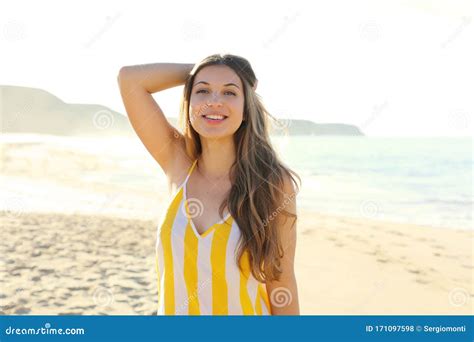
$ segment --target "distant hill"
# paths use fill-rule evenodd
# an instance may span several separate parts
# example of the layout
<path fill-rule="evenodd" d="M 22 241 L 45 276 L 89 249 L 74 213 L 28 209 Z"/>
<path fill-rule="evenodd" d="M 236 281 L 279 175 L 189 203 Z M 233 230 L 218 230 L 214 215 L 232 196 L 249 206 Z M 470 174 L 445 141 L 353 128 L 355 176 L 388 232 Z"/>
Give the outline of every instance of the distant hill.
<path fill-rule="evenodd" d="M 119 134 L 134 135 L 130 122 L 126 116 L 101 105 L 91 104 L 72 104 L 66 103 L 52 94 L 41 89 L 15 86 L 0 86 L 0 108 L 1 112 L 0 131 L 7 133 L 34 133 L 58 135 L 98 135 Z M 295 135 L 342 135 L 361 136 L 365 135 L 356 126 L 352 125 L 334 123 L 328 124 L 317 124 L 308 120 L 296 120 L 282 119 L 272 125 L 271 134 L 280 135 L 284 134 Z M 177 118 L 172 117 L 168 118 L 172 125 L 177 126 Z"/>
<path fill-rule="evenodd" d="M 113 134 L 129 134 L 133 133 L 131 126 L 127 117 L 104 106 L 92 104 L 74 104 L 66 103 L 50 93 L 41 89 L 15 86 L 0 86 L 0 103 L 1 115 L 0 128 L 3 133 L 36 133 L 58 135 L 90 135 Z"/>
<path fill-rule="evenodd" d="M 308 120 L 284 120 L 278 125 L 273 124 L 273 129 L 272 134 L 279 135 L 285 134 L 294 135 L 337 135 L 364 136 L 364 135 L 357 126 L 347 124 L 333 123 L 318 124 Z"/>

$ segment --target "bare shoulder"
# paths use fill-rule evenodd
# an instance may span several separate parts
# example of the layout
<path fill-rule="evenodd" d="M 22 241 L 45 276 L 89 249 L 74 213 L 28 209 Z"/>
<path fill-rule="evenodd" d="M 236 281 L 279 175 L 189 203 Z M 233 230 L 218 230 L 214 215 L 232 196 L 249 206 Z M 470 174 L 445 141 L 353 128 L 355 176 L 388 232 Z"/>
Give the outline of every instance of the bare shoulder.
<path fill-rule="evenodd" d="M 296 205 L 296 197 L 298 193 L 298 189 L 292 179 L 289 175 L 285 175 L 283 178 L 283 183 L 282 190 L 284 197 L 287 203 L 288 201 L 291 203 L 290 207 L 295 207 Z"/>
<path fill-rule="evenodd" d="M 281 201 L 278 205 L 279 213 L 276 218 L 278 228 L 286 234 L 289 230 L 290 231 L 296 221 L 297 209 L 296 198 L 298 193 L 298 189 L 292 179 L 289 175 L 285 174 L 283 180 L 282 188 L 280 189 L 281 193 L 280 201 Z M 290 238 L 287 234 L 285 238 Z"/>

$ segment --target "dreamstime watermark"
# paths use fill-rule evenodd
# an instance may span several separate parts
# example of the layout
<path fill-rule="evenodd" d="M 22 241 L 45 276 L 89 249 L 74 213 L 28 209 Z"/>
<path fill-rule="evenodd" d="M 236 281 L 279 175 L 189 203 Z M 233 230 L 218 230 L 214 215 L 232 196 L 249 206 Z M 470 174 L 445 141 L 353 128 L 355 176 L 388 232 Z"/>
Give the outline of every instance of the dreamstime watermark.
<path fill-rule="evenodd" d="M 294 109 L 288 102 L 283 101 L 274 105 L 269 108 L 272 114 L 269 122 L 272 133 L 278 135 L 284 134 L 288 134 L 293 121 L 290 117 L 292 117 Z"/>
<path fill-rule="evenodd" d="M 199 199 L 195 198 L 190 198 L 186 200 L 185 201 L 183 207 L 182 205 L 182 210 L 183 214 L 190 217 L 191 218 L 195 218 L 202 215 L 204 208 L 203 204 Z"/>
<path fill-rule="evenodd" d="M 465 111 L 460 109 L 458 109 L 451 113 L 449 117 L 450 121 L 449 120 L 449 125 L 453 128 L 458 131 L 466 130 L 470 130 L 471 128 L 471 119 L 472 121 L 471 115 Z"/>
<path fill-rule="evenodd" d="M 10 197 L 5 199 L 3 204 L 2 211 L 9 217 L 18 217 L 22 216 L 25 211 L 27 206 L 23 198 L 19 197 Z"/>
<path fill-rule="evenodd" d="M 286 118 L 283 119 L 277 119 L 273 121 L 273 127 L 277 130 L 283 131 L 287 131 L 291 125 L 293 120 Z"/>
<path fill-rule="evenodd" d="M 297 196 L 298 192 L 299 191 L 297 191 L 288 196 L 285 195 L 285 198 L 282 204 L 278 206 L 276 210 L 272 212 L 270 216 L 264 221 L 263 226 L 264 227 L 266 227 L 270 222 L 271 221 L 275 219 L 286 206 Z"/>
<path fill-rule="evenodd" d="M 185 127 L 184 128 L 189 130 L 191 124 L 191 126 L 195 123 L 197 119 L 204 115 L 207 110 L 212 107 L 210 105 L 206 103 L 206 104 L 201 106 L 197 112 L 190 111 L 189 114 L 189 120 L 188 120 L 184 123 Z M 213 94 L 212 97 L 212 101 L 215 101 L 217 95 Z M 175 138 L 179 138 L 180 136 L 175 131 Z"/>
<path fill-rule="evenodd" d="M 106 32 L 110 29 L 110 28 L 122 14 L 119 12 L 112 17 L 108 16 L 106 17 L 106 21 L 104 25 L 99 32 L 92 37 L 83 47 L 85 48 L 89 48 Z"/>
<path fill-rule="evenodd" d="M 83 219 L 86 226 L 90 226 L 96 219 L 95 215 L 103 215 L 107 214 L 107 210 L 114 209 L 118 207 L 122 208 L 122 206 L 120 206 L 120 201 L 118 201 L 118 200 L 121 195 L 120 193 L 107 193 L 106 195 L 105 193 L 101 202 L 97 202 L 96 210 L 94 212 L 94 215 L 84 217 Z M 115 207 L 111 204 L 115 202 Z"/>
<path fill-rule="evenodd" d="M 98 209 L 97 213 L 101 213 L 105 211 L 108 207 L 109 208 L 114 201 L 116 202 L 119 197 L 121 196 L 120 193 L 114 193 L 110 194 L 106 194 L 104 199 Z"/>
<path fill-rule="evenodd" d="M 181 27 L 181 34 L 183 41 L 188 42 L 188 43 L 193 41 L 205 39 L 206 32 L 205 28 L 201 22 L 195 21 L 192 19 L 187 19 L 187 21 L 186 19 Z"/>
<path fill-rule="evenodd" d="M 472 19 L 473 18 L 465 16 L 461 18 L 461 23 L 449 36 L 446 40 L 441 43 L 441 48 L 445 48 L 451 43 L 465 30 L 467 26 L 471 23 Z"/>
<path fill-rule="evenodd" d="M 113 301 L 114 297 L 112 291 L 104 287 L 100 286 L 95 289 L 92 294 L 94 303 L 99 306 L 106 306 L 110 305 Z"/>
<path fill-rule="evenodd" d="M 267 49 L 272 44 L 281 36 L 282 36 L 284 32 L 288 29 L 289 25 L 293 23 L 300 15 L 300 12 L 296 12 L 289 16 L 288 15 L 283 18 L 283 22 L 277 29 L 268 39 L 263 42 L 263 47 Z"/>
<path fill-rule="evenodd" d="M 2 116 L 2 128 L 9 130 L 15 129 L 19 128 L 18 123 L 20 123 L 21 118 L 27 114 L 32 111 L 35 103 L 34 99 L 31 95 L 23 98 L 22 97 L 22 101 L 14 104 L 14 108 L 6 115 Z"/>
<path fill-rule="evenodd" d="M 175 139 L 180 139 L 182 138 L 182 134 L 177 130 L 175 128 L 173 135 Z"/>
<path fill-rule="evenodd" d="M 372 113 L 369 118 L 359 125 L 360 129 L 363 129 L 369 126 L 375 119 L 379 117 L 384 110 L 388 107 L 388 101 L 386 100 L 380 105 L 375 105 L 374 104 Z"/>
<path fill-rule="evenodd" d="M 454 288 L 449 292 L 448 297 L 449 301 L 452 306 L 458 307 L 463 306 L 469 301 L 470 297 L 470 295 L 468 291 L 464 288 Z"/>
<path fill-rule="evenodd" d="M 108 110 L 101 110 L 97 112 L 96 112 L 93 117 L 93 123 L 95 127 L 99 129 L 104 130 L 112 126 L 114 122 L 114 117 L 112 113 Z"/>
<path fill-rule="evenodd" d="M 381 30 L 380 26 L 377 22 L 373 20 L 370 20 L 360 24 L 359 29 L 360 35 L 362 38 L 372 42 L 378 41 L 381 35 Z"/>
<path fill-rule="evenodd" d="M 188 124 L 195 123 L 195 121 L 203 115 L 204 115 L 206 110 L 211 107 L 207 104 L 201 106 L 197 112 L 190 112 L 189 115 L 189 121 L 185 123 Z M 214 94 L 213 96 L 215 96 Z"/>
<path fill-rule="evenodd" d="M 368 218 L 375 218 L 383 216 L 381 212 L 380 205 L 378 202 L 370 200 L 366 200 L 362 201 L 359 207 L 359 211 L 363 217 Z"/>
<path fill-rule="evenodd" d="M 3 36 L 6 41 L 10 42 L 14 42 L 25 39 L 25 27 L 23 23 L 14 21 L 8 21 L 3 27 Z"/>
<path fill-rule="evenodd" d="M 270 300 L 270 301 L 272 305 L 279 308 L 283 307 L 288 306 L 292 303 L 293 298 L 291 292 L 288 288 L 284 287 L 277 287 L 271 291 Z"/>
<path fill-rule="evenodd" d="M 185 312 L 189 307 L 189 303 L 197 301 L 199 304 L 199 296 L 200 292 L 204 289 L 210 284 L 212 284 L 209 278 L 204 281 L 200 282 L 196 290 L 191 293 L 188 297 L 176 310 L 176 314 L 178 315 L 187 314 L 187 312 Z"/>
<path fill-rule="evenodd" d="M 368 295 L 361 301 L 352 307 L 353 310 L 358 310 L 364 307 L 367 302 L 374 297 L 377 292 L 384 288 L 384 282 L 380 281 L 381 280 L 377 280 L 373 282 L 373 291 Z"/>
<path fill-rule="evenodd" d="M 5 328 L 5 334 L 8 335 L 85 335 L 85 328 L 64 328 L 66 329 L 58 328 L 52 328 L 50 323 L 45 323 L 44 327 L 36 328 L 15 328 L 10 326 L 7 328 Z"/>

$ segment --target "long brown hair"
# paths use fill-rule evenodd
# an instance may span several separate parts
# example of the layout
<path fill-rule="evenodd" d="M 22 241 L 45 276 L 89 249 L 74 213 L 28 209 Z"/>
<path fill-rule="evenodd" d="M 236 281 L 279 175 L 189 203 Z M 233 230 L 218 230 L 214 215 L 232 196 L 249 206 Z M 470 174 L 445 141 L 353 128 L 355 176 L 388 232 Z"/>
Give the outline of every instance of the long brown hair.
<path fill-rule="evenodd" d="M 225 65 L 233 69 L 243 83 L 245 100 L 244 107 L 243 120 L 241 125 L 234 134 L 234 141 L 236 148 L 236 159 L 230 169 L 231 189 L 227 197 L 220 206 L 220 213 L 221 218 L 226 207 L 239 226 L 242 234 L 238 244 L 238 250 L 236 254 L 236 262 L 242 270 L 240 260 L 244 253 L 248 252 L 250 270 L 256 279 L 263 282 L 280 278 L 281 270 L 280 259 L 284 253 L 276 225 L 278 220 L 272 219 L 281 212 L 286 216 L 294 219 L 292 229 L 296 223 L 297 215 L 289 212 L 284 209 L 288 199 L 283 191 L 285 177 L 291 182 L 296 194 L 299 189 L 295 176 L 301 184 L 300 177 L 280 161 L 271 144 L 269 136 L 269 118 L 276 120 L 265 108 L 260 97 L 252 88 L 257 80 L 250 64 L 245 58 L 239 56 L 227 54 L 217 54 L 207 57 L 195 65 L 185 82 L 179 120 L 184 137 L 187 154 L 194 160 L 202 154 L 202 148 L 199 135 L 190 124 L 191 120 L 189 110 L 190 99 L 195 77 L 202 68 L 212 65 Z"/>

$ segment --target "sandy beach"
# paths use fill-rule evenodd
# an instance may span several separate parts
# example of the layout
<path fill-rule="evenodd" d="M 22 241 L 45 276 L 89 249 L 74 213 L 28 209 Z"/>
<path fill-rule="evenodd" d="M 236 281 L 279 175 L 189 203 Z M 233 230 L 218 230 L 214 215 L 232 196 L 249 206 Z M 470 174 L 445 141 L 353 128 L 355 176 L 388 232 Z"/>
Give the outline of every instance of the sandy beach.
<path fill-rule="evenodd" d="M 307 213 L 302 215 L 299 229 L 296 268 L 302 314 L 444 314 L 449 315 L 472 314 L 472 234 L 465 231 L 445 231 L 431 228 L 385 223 L 367 220 L 347 219 Z M 2 213 L 0 220 L 2 228 L 1 253 L 1 301 L 3 314 L 131 314 L 150 315 L 155 313 L 156 293 L 156 281 L 154 265 L 154 240 L 156 229 L 155 222 L 95 216 L 49 214 L 24 214 L 14 217 Z M 309 221 L 319 222 L 315 228 L 310 225 Z"/>
<path fill-rule="evenodd" d="M 154 257 L 154 248 L 158 218 L 163 202 L 163 182 L 158 179 L 152 182 L 147 191 L 129 187 L 120 187 L 121 181 L 108 178 L 104 183 L 99 174 L 109 174 L 118 168 L 115 162 L 82 152 L 60 154 L 51 145 L 34 143 L 26 144 L 3 143 L 1 151 L 1 188 L 10 192 L 2 200 L 0 219 L 2 234 L 0 242 L 0 314 L 63 314 L 152 315 L 156 313 L 157 290 Z M 298 236 L 296 265 L 301 315 L 383 315 L 387 314 L 408 315 L 429 314 L 458 315 L 473 314 L 473 232 L 469 230 L 436 228 L 368 219 L 352 218 L 299 210 Z M 86 170 L 97 172 L 97 179 L 83 178 Z"/>

